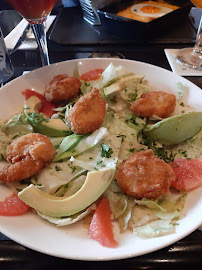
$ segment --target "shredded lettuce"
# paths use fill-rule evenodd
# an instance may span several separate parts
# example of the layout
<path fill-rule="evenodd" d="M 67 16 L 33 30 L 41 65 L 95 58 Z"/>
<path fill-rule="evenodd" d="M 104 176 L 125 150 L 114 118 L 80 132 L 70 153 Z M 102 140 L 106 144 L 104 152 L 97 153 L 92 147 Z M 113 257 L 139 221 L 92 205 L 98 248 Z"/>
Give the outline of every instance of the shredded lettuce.
<path fill-rule="evenodd" d="M 40 171 L 37 177 L 33 177 L 32 179 L 32 183 L 38 186 L 40 186 L 42 191 L 48 193 L 52 195 L 53 194 L 62 186 L 67 184 L 73 179 L 83 173 L 84 171 L 86 171 L 79 167 L 72 165 L 72 163 L 68 161 L 69 162 L 53 163 L 52 163 L 47 167 Z"/>
<path fill-rule="evenodd" d="M 178 93 L 178 98 L 182 98 L 182 97 L 184 93 L 184 87 L 181 82 L 179 82 L 177 83 Z"/>
<path fill-rule="evenodd" d="M 44 214 L 40 212 L 37 212 L 39 216 L 49 221 L 49 222 L 61 227 L 64 226 L 66 226 L 77 222 L 82 219 L 88 215 L 94 210 L 96 209 L 96 204 L 93 204 L 85 210 L 74 215 L 67 217 L 60 218 L 54 217 L 49 216 Z"/>
<path fill-rule="evenodd" d="M 77 144 L 78 144 L 81 139 L 82 139 L 83 135 L 71 134 L 73 135 L 70 135 L 64 138 L 60 145 L 59 146 L 58 150 L 57 151 L 56 155 L 53 161 L 56 162 L 60 160 L 61 160 L 61 156 L 67 151 L 70 149 L 71 149 Z"/>
<path fill-rule="evenodd" d="M 93 170 L 99 170 L 103 168 L 115 168 L 118 160 L 118 156 L 121 144 L 121 138 L 116 136 L 117 135 L 109 135 L 99 142 L 96 147 L 94 147 L 78 155 L 77 156 L 76 158 L 72 157 L 70 159 L 73 164 L 80 167 L 90 171 Z M 103 145 L 109 147 L 110 151 L 111 154 L 107 156 L 102 156 L 102 149 Z"/>
<path fill-rule="evenodd" d="M 108 86 L 109 85 L 113 82 L 114 82 L 114 80 L 118 78 L 119 74 L 122 69 L 122 67 L 121 66 L 115 67 L 112 63 L 103 71 L 102 76 L 102 82 L 100 82 L 99 87 L 99 88 Z"/>
<path fill-rule="evenodd" d="M 19 115 L 15 115 L 3 125 L 1 125 L 1 130 L 7 135 L 13 138 L 18 136 L 19 137 L 33 132 L 33 128 L 26 120 L 26 118 L 24 114 L 17 114 Z"/>
<path fill-rule="evenodd" d="M 153 221 L 148 224 L 144 225 L 145 226 L 136 227 L 133 229 L 133 233 L 143 237 L 154 237 L 158 236 L 167 235 L 175 232 L 175 227 L 173 223 L 168 219 L 169 220 L 157 220 Z"/>
<path fill-rule="evenodd" d="M 80 140 L 75 146 L 70 148 L 58 157 L 56 157 L 58 158 L 53 160 L 58 161 L 66 160 L 72 156 L 76 156 L 81 153 L 93 147 L 99 143 L 99 141 L 100 141 L 108 135 L 108 132 L 106 128 L 102 127 L 93 132 L 93 133 L 89 135 L 83 136 Z"/>

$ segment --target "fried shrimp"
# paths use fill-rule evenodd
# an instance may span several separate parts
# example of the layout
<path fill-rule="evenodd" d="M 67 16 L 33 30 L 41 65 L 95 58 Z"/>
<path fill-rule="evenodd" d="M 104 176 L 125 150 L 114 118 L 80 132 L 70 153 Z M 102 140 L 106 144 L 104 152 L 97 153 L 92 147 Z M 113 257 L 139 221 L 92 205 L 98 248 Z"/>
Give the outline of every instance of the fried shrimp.
<path fill-rule="evenodd" d="M 162 160 L 155 156 L 152 150 L 148 150 L 142 151 L 136 153 L 131 156 L 126 160 L 119 166 L 118 171 L 116 175 L 116 178 L 119 184 L 123 191 L 137 199 L 141 199 L 144 197 L 150 199 L 156 199 L 165 194 L 169 191 L 170 183 L 175 179 L 175 175 L 173 170 L 171 166 Z"/>
<path fill-rule="evenodd" d="M 8 182 L 17 181 L 24 179 L 36 174 L 50 162 L 53 158 L 55 153 L 55 149 L 48 137 L 40 134 L 35 133 L 31 133 L 23 136 L 16 139 L 9 145 L 7 153 L 7 161 L 13 164 L 3 169 L 0 172 L 0 181 L 4 182 Z"/>
<path fill-rule="evenodd" d="M 70 76 L 63 74 L 65 75 L 58 75 L 54 77 L 54 78 L 46 88 L 45 87 L 44 95 L 47 100 L 51 102 L 57 102 L 61 101 L 70 100 L 77 96 L 79 92 L 81 85 L 81 83 L 79 79 L 74 77 L 68 77 Z"/>
<path fill-rule="evenodd" d="M 149 92 L 145 94 L 142 94 L 141 97 L 132 103 L 130 109 L 134 114 L 139 116 L 142 117 L 151 117 L 154 115 L 159 116 L 157 117 L 165 118 L 171 115 L 171 114 L 174 110 L 176 105 L 176 99 L 175 95 L 163 92 L 157 91 L 153 91 L 155 92 Z"/>
<path fill-rule="evenodd" d="M 105 115 L 106 111 L 106 102 L 101 96 L 98 89 L 94 89 L 93 91 L 87 94 L 79 99 L 71 110 L 68 116 L 68 120 L 70 125 L 73 132 L 77 134 L 85 134 L 90 133 L 94 131 L 100 127 L 104 120 Z"/>

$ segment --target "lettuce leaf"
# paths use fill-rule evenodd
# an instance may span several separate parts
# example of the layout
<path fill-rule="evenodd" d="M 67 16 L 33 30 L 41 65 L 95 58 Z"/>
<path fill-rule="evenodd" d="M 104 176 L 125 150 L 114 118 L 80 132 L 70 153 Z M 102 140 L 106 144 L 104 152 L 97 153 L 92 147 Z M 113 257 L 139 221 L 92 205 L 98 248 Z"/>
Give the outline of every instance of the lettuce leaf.
<path fill-rule="evenodd" d="M 90 171 L 93 170 L 98 170 L 104 168 L 102 167 L 109 168 L 115 168 L 118 160 L 118 156 L 121 144 L 121 138 L 116 136 L 117 135 L 109 135 L 102 140 L 94 147 L 78 155 L 77 156 L 76 158 L 72 157 L 71 158 L 70 160 L 74 165 Z M 104 156 L 102 156 L 101 148 L 103 145 L 108 146 L 110 150 L 110 154 L 108 157 Z"/>
<path fill-rule="evenodd" d="M 54 224 L 61 227 L 62 226 L 66 226 L 77 222 L 82 219 L 88 215 L 94 210 L 96 209 L 96 204 L 93 204 L 85 210 L 76 214 L 65 218 L 66 217 L 62 218 L 52 217 L 44 214 L 40 212 L 37 212 L 39 216 Z"/>
<path fill-rule="evenodd" d="M 158 236 L 167 235 L 175 232 L 175 227 L 173 223 L 168 219 L 169 220 L 157 220 L 153 221 L 148 224 L 144 225 L 145 226 L 136 227 L 133 229 L 133 233 L 143 237 L 154 237 Z"/>
<path fill-rule="evenodd" d="M 67 150 L 71 149 L 77 144 L 78 144 L 81 139 L 82 139 L 83 135 L 71 134 L 73 135 L 70 135 L 64 138 L 62 142 L 61 142 L 57 151 L 56 156 L 55 156 L 53 161 L 56 162 L 60 160 L 61 160 L 61 155 L 63 155 Z"/>
<path fill-rule="evenodd" d="M 32 180 L 32 184 L 34 184 L 41 187 L 41 190 L 52 195 L 53 194 L 63 185 L 67 184 L 73 179 L 84 172 L 84 171 L 86 171 L 79 167 L 73 166 L 71 162 L 63 162 L 59 163 L 52 163 L 47 167 L 40 171 L 37 177 L 33 177 Z"/>
<path fill-rule="evenodd" d="M 74 147 L 71 147 L 65 152 L 55 159 L 54 160 L 54 161 L 58 161 L 65 160 L 71 157 L 72 156 L 76 156 L 81 153 L 93 147 L 99 143 L 99 141 L 100 141 L 108 135 L 108 132 L 106 128 L 102 127 L 93 132 L 92 134 L 84 136 L 81 139 Z"/>

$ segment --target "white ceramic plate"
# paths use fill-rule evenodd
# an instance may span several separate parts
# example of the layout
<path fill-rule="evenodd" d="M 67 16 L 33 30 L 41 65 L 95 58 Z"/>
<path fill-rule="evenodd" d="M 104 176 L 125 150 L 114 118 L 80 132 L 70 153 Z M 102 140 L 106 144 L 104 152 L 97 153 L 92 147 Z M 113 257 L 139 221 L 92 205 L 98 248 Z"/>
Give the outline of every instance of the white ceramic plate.
<path fill-rule="evenodd" d="M 88 232 L 80 223 L 60 228 L 53 225 L 42 219 L 38 216 L 30 212 L 18 217 L 0 217 L 0 231 L 7 236 L 17 242 L 27 247 L 40 252 L 51 255 L 64 258 L 82 260 L 113 260 L 138 256 L 158 250 L 167 246 L 183 238 L 198 228 L 202 222 L 202 187 L 188 194 L 184 211 L 184 216 L 179 222 L 179 226 L 176 226 L 176 233 L 169 235 L 156 238 L 146 239 L 135 236 L 130 232 L 119 235 L 116 225 L 116 238 L 120 245 L 115 249 L 105 248 L 89 237 Z M 13 114 L 18 106 L 23 106 L 23 97 L 21 91 L 27 88 L 33 89 L 42 93 L 44 88 L 50 81 L 54 75 L 66 73 L 72 75 L 77 62 L 80 74 L 96 68 L 106 68 L 112 61 L 116 66 L 120 65 L 124 66 L 126 71 L 146 74 L 144 78 L 149 80 L 151 86 L 157 89 L 161 89 L 170 92 L 177 93 L 177 83 L 181 82 L 185 89 L 186 94 L 183 98 L 190 106 L 194 107 L 199 111 L 202 106 L 202 93 L 201 89 L 185 79 L 161 68 L 143 63 L 128 60 L 110 59 L 82 59 L 63 62 L 38 69 L 16 79 L 5 86 L 0 91 L 0 119 L 6 119 Z M 9 193 L 6 187 L 0 186 L 0 201 Z"/>

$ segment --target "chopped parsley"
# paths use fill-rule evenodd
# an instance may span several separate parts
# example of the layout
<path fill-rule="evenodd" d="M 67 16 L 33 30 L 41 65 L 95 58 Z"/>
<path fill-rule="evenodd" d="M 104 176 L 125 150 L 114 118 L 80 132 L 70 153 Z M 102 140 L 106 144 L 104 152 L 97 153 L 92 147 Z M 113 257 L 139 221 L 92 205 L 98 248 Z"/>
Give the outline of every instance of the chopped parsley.
<path fill-rule="evenodd" d="M 57 171 L 61 171 L 63 169 L 57 165 L 55 167 L 56 172 Z"/>
<path fill-rule="evenodd" d="M 165 162 L 169 163 L 174 161 L 175 157 L 178 154 L 173 154 L 172 151 L 168 151 L 162 147 L 162 148 L 156 146 L 156 143 L 154 142 L 149 138 L 142 132 L 142 134 L 138 137 L 139 143 L 147 146 L 148 148 L 153 150 L 154 154 L 158 156 L 159 158 L 164 160 Z"/>
<path fill-rule="evenodd" d="M 30 177 L 19 181 L 19 183 L 23 185 L 26 184 L 30 184 L 31 182 L 31 178 Z M 34 180 L 36 181 L 35 178 L 38 179 L 36 178 L 38 177 L 35 177 Z"/>
<path fill-rule="evenodd" d="M 97 165 L 99 165 L 104 161 L 97 161 Z"/>
<path fill-rule="evenodd" d="M 126 138 L 126 135 L 119 135 L 116 137 L 122 137 L 122 142 L 124 142 L 124 138 Z"/>
<path fill-rule="evenodd" d="M 25 109 L 25 111 L 26 119 L 34 126 L 35 126 L 40 123 L 43 122 L 49 122 L 50 120 L 46 118 L 43 117 L 45 116 L 41 113 L 29 112 L 27 113 Z"/>
<path fill-rule="evenodd" d="M 103 157 L 110 158 L 113 153 L 113 150 L 108 146 L 110 145 L 102 144 L 100 145 L 101 157 Z"/>

